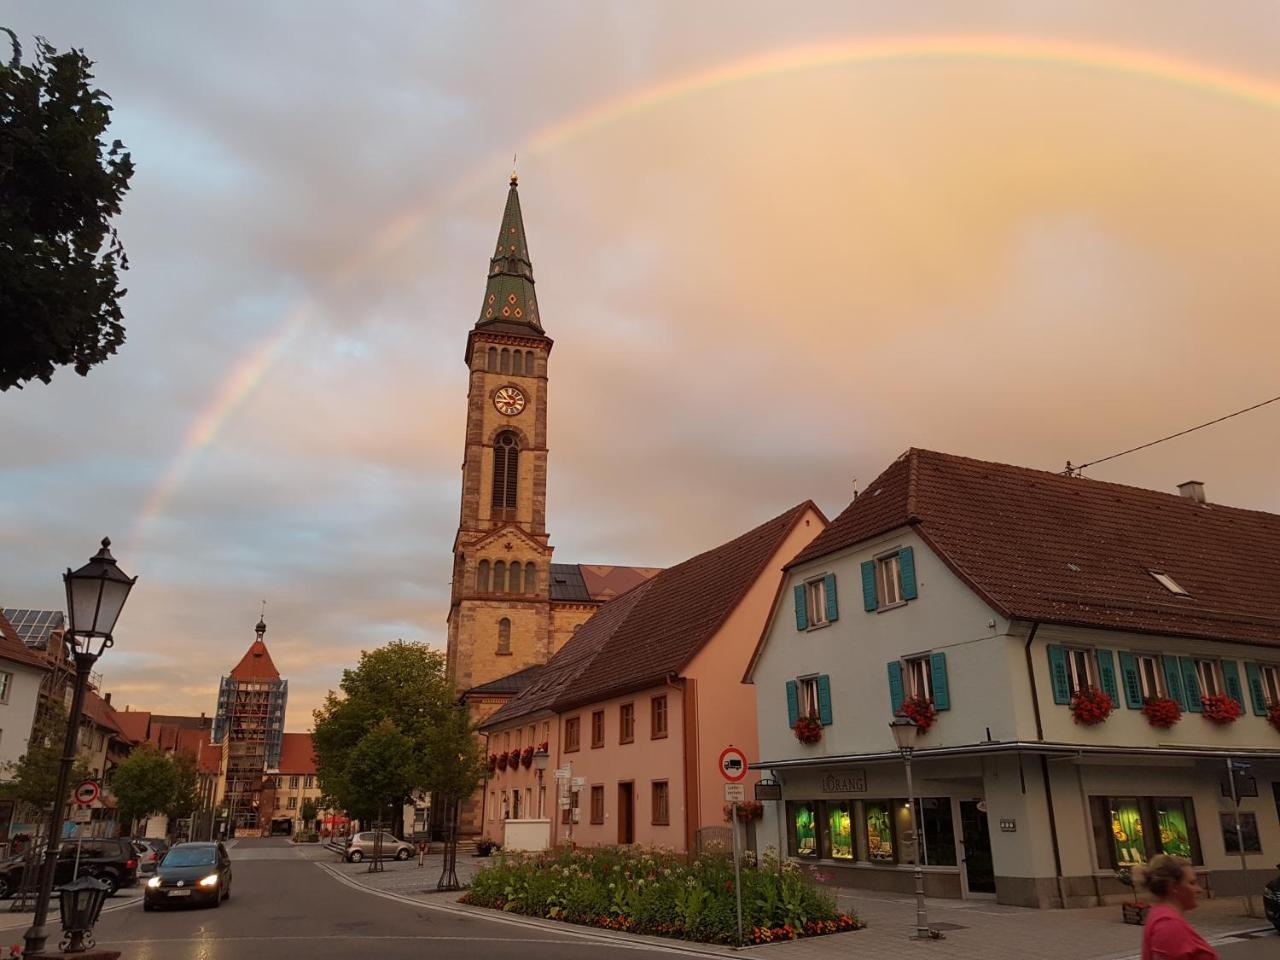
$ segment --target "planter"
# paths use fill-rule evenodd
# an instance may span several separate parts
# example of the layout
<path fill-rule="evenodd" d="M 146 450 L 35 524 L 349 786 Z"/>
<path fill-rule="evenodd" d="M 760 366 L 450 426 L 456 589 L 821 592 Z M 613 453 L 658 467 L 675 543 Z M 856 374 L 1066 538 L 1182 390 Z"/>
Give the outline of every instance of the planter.
<path fill-rule="evenodd" d="M 918 735 L 926 733 L 937 720 L 937 712 L 931 700 L 917 697 L 912 697 L 905 700 L 899 710 L 899 714 L 910 719 L 915 723 Z"/>
<path fill-rule="evenodd" d="M 1276 704 L 1271 707 L 1268 712 L 1268 722 L 1278 731 L 1280 731 L 1280 704 Z"/>
<path fill-rule="evenodd" d="M 1172 699 L 1162 697 L 1160 698 L 1149 698 L 1144 701 L 1142 711 L 1152 726 L 1161 729 L 1169 729 L 1181 719 L 1182 711 L 1180 705 Z"/>
<path fill-rule="evenodd" d="M 822 726 L 819 720 L 813 717 L 801 717 L 793 729 L 797 739 L 803 744 L 813 744 L 819 742 L 822 737 Z"/>
<path fill-rule="evenodd" d="M 521 755 L 521 765 L 526 768 L 531 767 L 534 754 L 534 748 L 530 746 L 525 748 Z"/>
<path fill-rule="evenodd" d="M 1072 697 L 1070 707 L 1075 723 L 1086 726 L 1092 726 L 1104 722 L 1115 709 L 1115 703 L 1108 694 L 1094 687 L 1084 687 Z"/>
<path fill-rule="evenodd" d="M 1126 924 L 1139 925 L 1143 925 L 1151 905 L 1142 903 L 1122 903 L 1122 913 L 1123 919 Z"/>
<path fill-rule="evenodd" d="M 1241 705 L 1233 698 L 1223 695 L 1209 695 L 1202 697 L 1203 715 L 1206 719 L 1218 725 L 1227 725 L 1234 722 L 1243 712 Z"/>
<path fill-rule="evenodd" d="M 505 771 L 508 763 L 508 756 L 505 752 L 497 755 L 496 758 L 496 766 L 499 771 Z"/>

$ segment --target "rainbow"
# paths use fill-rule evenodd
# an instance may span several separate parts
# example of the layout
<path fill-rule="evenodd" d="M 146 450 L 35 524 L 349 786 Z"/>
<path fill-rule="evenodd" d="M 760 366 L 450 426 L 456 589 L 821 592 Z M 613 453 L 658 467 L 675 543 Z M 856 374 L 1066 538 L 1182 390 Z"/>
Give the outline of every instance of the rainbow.
<path fill-rule="evenodd" d="M 915 61 L 981 61 L 1094 70 L 1182 87 L 1193 92 L 1217 96 L 1264 108 L 1280 107 L 1280 84 L 1183 58 L 1136 49 L 1081 42 L 994 35 L 885 37 L 834 41 L 784 48 L 699 71 L 603 102 L 539 131 L 520 152 L 527 157 L 545 155 L 582 136 L 677 100 L 744 82 L 829 67 Z M 233 368 L 189 428 L 176 455 L 145 502 L 133 531 L 135 544 L 149 523 L 162 513 L 201 451 L 213 443 L 230 417 L 247 401 L 269 372 L 286 343 L 303 328 L 314 311 L 314 301 L 309 300 L 288 310 L 278 326 L 249 351 Z M 371 242 L 337 271 L 332 283 L 342 283 L 404 245 L 437 211 L 500 181 L 506 160 L 491 158 L 432 201 L 396 216 L 379 230 Z"/>

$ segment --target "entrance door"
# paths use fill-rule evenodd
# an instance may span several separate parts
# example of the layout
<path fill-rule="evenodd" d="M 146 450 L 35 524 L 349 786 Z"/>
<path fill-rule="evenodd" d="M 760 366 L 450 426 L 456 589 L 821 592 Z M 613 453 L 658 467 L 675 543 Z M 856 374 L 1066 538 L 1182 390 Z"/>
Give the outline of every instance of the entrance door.
<path fill-rule="evenodd" d="M 629 844 L 634 843 L 635 837 L 634 812 L 634 783 L 618 783 L 618 844 Z"/>
<path fill-rule="evenodd" d="M 979 800 L 960 800 L 960 808 L 964 853 L 964 862 L 967 891 L 971 894 L 992 894 L 996 892 L 993 862 L 987 816 L 985 810 L 979 808 Z"/>

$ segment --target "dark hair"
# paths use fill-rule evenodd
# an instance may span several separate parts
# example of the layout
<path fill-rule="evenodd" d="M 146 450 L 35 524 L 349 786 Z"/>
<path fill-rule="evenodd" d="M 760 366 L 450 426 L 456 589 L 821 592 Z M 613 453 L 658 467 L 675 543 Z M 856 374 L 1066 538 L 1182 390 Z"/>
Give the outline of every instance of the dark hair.
<path fill-rule="evenodd" d="M 1156 854 L 1145 867 L 1137 867 L 1134 871 L 1134 879 L 1154 896 L 1161 898 L 1168 896 L 1172 889 L 1182 881 L 1184 872 L 1189 865 L 1188 860 L 1164 854 Z"/>

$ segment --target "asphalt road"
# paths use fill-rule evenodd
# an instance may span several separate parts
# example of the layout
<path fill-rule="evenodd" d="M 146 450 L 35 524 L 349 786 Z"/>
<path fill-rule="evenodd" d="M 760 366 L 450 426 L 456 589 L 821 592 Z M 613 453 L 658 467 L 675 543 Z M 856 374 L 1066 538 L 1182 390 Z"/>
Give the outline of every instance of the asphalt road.
<path fill-rule="evenodd" d="M 505 958 L 528 960 L 573 960 L 612 956 L 635 958 L 674 956 L 671 952 L 620 947 L 501 922 L 455 915 L 392 901 L 342 884 L 303 856 L 286 841 L 240 839 L 232 849 L 233 875 L 230 898 L 217 909 L 186 906 L 143 913 L 140 905 L 104 914 L 95 932 L 99 946 L 122 950 L 122 960 L 272 960 L 299 957 L 315 960 L 375 956 L 382 960 L 430 957 L 434 960 Z"/>

